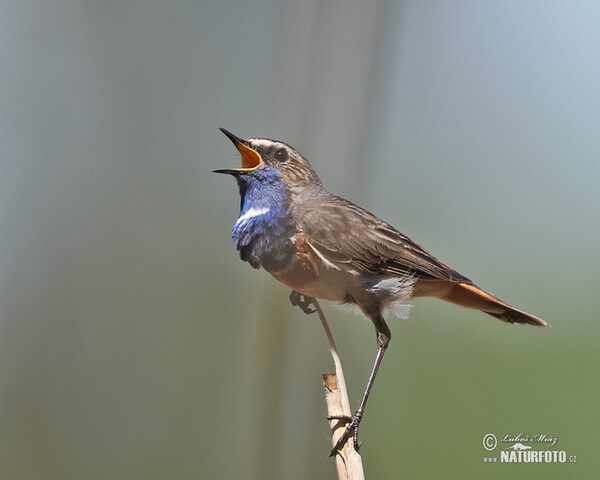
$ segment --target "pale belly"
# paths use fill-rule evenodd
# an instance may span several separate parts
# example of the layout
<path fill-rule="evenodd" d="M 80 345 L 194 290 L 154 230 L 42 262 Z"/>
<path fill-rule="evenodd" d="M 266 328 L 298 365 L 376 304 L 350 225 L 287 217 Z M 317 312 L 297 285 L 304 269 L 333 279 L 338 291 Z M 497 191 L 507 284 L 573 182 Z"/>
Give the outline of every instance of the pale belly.
<path fill-rule="evenodd" d="M 360 283 L 358 275 L 355 275 L 347 271 L 330 269 L 322 269 L 317 273 L 314 269 L 309 266 L 303 265 L 300 261 L 296 261 L 285 269 L 278 272 L 269 272 L 274 277 L 281 282 L 303 295 L 332 301 L 342 303 L 346 302 L 350 293 L 358 288 Z"/>
<path fill-rule="evenodd" d="M 389 309 L 399 316 L 406 317 L 410 306 L 403 304 L 411 298 L 415 281 L 413 277 L 368 274 L 351 270 L 325 266 L 316 271 L 313 263 L 305 262 L 301 259 L 297 259 L 286 268 L 277 272 L 270 272 L 275 278 L 303 295 L 331 301 L 341 304 L 355 304 L 364 312 Z"/>
<path fill-rule="evenodd" d="M 340 303 L 345 303 L 352 299 L 360 289 L 360 276 L 341 270 L 322 270 L 314 280 L 304 285 L 297 291 L 304 295 L 332 301 Z"/>

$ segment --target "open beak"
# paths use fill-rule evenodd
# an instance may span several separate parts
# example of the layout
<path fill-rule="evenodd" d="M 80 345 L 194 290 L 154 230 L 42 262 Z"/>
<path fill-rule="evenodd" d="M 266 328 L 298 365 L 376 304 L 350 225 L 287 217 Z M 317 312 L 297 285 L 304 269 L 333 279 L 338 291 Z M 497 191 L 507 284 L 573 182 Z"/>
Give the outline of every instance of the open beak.
<path fill-rule="evenodd" d="M 222 169 L 212 171 L 215 173 L 219 173 L 236 175 L 241 173 L 248 172 L 255 170 L 263 163 L 262 159 L 259 153 L 248 145 L 247 141 L 237 136 L 223 128 L 219 129 L 230 139 L 241 155 L 242 161 L 242 168 L 234 169 Z"/>

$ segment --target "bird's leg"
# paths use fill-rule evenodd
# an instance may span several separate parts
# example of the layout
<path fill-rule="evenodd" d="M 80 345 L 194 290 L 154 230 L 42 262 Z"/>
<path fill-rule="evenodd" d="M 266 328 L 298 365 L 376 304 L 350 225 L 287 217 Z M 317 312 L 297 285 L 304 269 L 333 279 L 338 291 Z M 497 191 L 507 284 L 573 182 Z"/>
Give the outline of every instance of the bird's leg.
<path fill-rule="evenodd" d="M 297 306 L 302 309 L 305 314 L 311 314 L 317 311 L 313 306 L 313 301 L 312 297 L 307 296 L 303 295 L 293 289 L 289 297 L 290 301 L 293 306 Z"/>
<path fill-rule="evenodd" d="M 356 451 L 361 447 L 358 441 L 358 429 L 364 413 L 367 401 L 375 380 L 379 368 L 386 350 L 388 348 L 391 337 L 391 332 L 381 316 L 379 314 L 374 322 L 377 332 L 377 338 L 378 348 L 374 364 L 372 368 L 366 388 L 359 406 L 355 413 L 349 419 L 350 422 L 345 431 L 331 451 L 329 457 L 333 456 L 342 449 L 344 445 L 352 435 Z M 330 417 L 327 419 L 334 419 L 345 420 L 349 417 L 340 416 L 340 417 Z"/>

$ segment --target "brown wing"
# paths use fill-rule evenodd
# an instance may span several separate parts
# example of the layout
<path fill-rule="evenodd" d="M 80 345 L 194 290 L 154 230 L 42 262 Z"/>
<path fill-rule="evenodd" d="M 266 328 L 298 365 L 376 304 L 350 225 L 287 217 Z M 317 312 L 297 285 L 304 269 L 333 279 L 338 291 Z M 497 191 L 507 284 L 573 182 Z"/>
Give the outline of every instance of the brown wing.
<path fill-rule="evenodd" d="M 422 277 L 441 279 L 459 283 L 472 283 L 469 279 L 442 263 L 410 239 L 402 234 L 393 227 L 364 209 L 340 197 L 330 194 L 326 202 L 321 201 L 312 208 L 307 208 L 300 216 L 299 227 L 306 233 L 308 242 L 324 257 L 335 263 L 347 263 L 357 270 L 370 273 L 387 273 L 395 275 L 415 274 Z"/>

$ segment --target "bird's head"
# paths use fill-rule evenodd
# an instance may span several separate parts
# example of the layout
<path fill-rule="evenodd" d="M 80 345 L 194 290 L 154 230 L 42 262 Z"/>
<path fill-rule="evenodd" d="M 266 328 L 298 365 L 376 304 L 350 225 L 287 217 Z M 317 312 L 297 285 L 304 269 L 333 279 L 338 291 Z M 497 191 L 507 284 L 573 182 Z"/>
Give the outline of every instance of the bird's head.
<path fill-rule="evenodd" d="M 229 174 L 235 176 L 239 182 L 245 183 L 251 179 L 255 180 L 281 178 L 291 190 L 300 189 L 321 183 L 308 161 L 299 152 L 289 145 L 280 141 L 262 138 L 253 138 L 243 139 L 222 128 L 222 132 L 229 138 L 240 153 L 242 158 L 242 168 L 213 170 L 216 173 Z"/>

